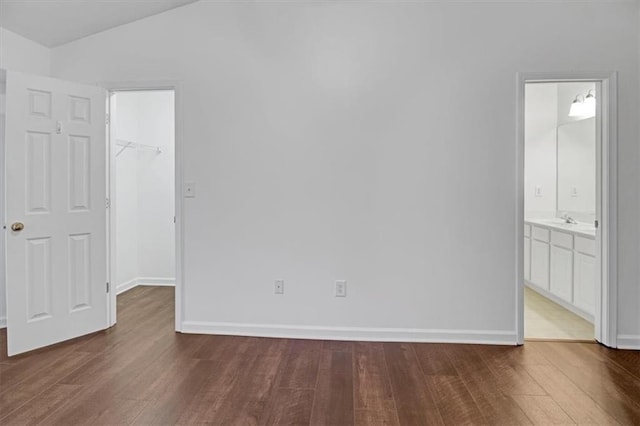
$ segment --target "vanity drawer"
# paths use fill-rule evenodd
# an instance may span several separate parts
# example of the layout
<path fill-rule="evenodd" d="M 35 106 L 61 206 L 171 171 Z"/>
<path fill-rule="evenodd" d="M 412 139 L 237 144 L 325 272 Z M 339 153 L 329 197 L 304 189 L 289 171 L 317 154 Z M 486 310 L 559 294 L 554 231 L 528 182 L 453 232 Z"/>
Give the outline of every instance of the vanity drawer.
<path fill-rule="evenodd" d="M 524 236 L 526 237 L 530 237 L 531 235 L 531 225 L 525 224 L 524 227 Z"/>
<path fill-rule="evenodd" d="M 544 228 L 540 228 L 535 226 L 532 226 L 532 237 L 537 240 L 545 242 L 549 242 L 550 239 L 549 230 Z"/>
<path fill-rule="evenodd" d="M 575 250 L 584 254 L 592 256 L 596 256 L 596 240 L 577 236 L 575 238 Z"/>
<path fill-rule="evenodd" d="M 565 248 L 569 249 L 573 249 L 573 235 L 561 232 L 555 231 L 551 231 L 551 243 L 556 246 Z"/>

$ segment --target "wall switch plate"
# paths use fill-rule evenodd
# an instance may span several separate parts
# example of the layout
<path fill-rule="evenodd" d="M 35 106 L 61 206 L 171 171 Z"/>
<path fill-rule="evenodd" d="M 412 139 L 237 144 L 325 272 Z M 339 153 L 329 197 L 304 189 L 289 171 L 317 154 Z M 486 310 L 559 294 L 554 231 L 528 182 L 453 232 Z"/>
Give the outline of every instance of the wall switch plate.
<path fill-rule="evenodd" d="M 347 282 L 344 280 L 337 280 L 335 283 L 335 296 L 338 297 L 346 297 L 347 289 Z"/>
<path fill-rule="evenodd" d="M 283 294 L 284 292 L 284 280 L 280 279 L 279 279 L 275 281 L 274 292 L 276 294 Z"/>
<path fill-rule="evenodd" d="M 571 196 L 574 197 L 578 197 L 578 191 L 577 187 L 572 187 L 571 192 Z"/>
<path fill-rule="evenodd" d="M 542 197 L 542 187 L 540 186 L 535 186 L 535 197 Z"/>
<path fill-rule="evenodd" d="M 196 186 L 194 182 L 185 182 L 184 185 L 183 190 L 183 194 L 185 198 L 195 198 L 196 192 Z"/>

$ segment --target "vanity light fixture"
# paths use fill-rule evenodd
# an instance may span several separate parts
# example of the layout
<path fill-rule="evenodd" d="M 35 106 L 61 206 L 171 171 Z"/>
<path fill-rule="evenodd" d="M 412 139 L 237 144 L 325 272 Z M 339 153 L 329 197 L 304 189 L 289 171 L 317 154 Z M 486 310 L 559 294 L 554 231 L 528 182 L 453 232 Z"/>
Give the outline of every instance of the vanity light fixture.
<path fill-rule="evenodd" d="M 592 92 L 594 91 L 590 89 L 586 96 L 584 102 L 585 108 L 585 112 L 589 118 L 595 116 L 596 112 L 596 100 L 595 96 Z"/>
<path fill-rule="evenodd" d="M 572 103 L 570 108 L 569 115 L 571 117 L 581 117 L 585 115 L 585 107 L 584 96 L 580 95 L 576 95 L 576 96 Z M 582 97 L 583 99 L 581 100 L 578 98 Z"/>
<path fill-rule="evenodd" d="M 596 112 L 596 99 L 593 93 L 592 94 L 593 90 L 589 90 L 586 96 L 578 94 L 573 101 L 570 108 L 569 115 L 571 117 L 578 117 L 582 119 L 590 118 L 595 116 Z"/>

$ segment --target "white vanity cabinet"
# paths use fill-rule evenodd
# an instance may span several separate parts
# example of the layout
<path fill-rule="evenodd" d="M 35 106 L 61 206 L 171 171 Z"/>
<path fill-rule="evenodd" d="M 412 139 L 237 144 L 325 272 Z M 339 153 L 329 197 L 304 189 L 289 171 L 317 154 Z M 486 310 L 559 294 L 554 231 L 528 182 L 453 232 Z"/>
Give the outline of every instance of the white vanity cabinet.
<path fill-rule="evenodd" d="M 530 262 L 531 274 L 530 281 L 537 286 L 549 291 L 549 270 L 550 258 L 549 235 L 549 231 L 546 229 L 532 226 L 531 235 L 531 258 Z"/>
<path fill-rule="evenodd" d="M 572 302 L 573 272 L 573 239 L 572 235 L 551 230 L 551 237 L 550 260 L 550 291 L 568 302 Z"/>
<path fill-rule="evenodd" d="M 582 236 L 568 230 L 536 225 L 535 223 L 525 223 L 524 252 L 524 280 L 529 287 L 591 322 L 593 321 L 596 280 L 596 250 L 595 237 Z"/>
<path fill-rule="evenodd" d="M 531 225 L 526 224 L 524 227 L 524 279 L 528 282 L 531 278 L 531 267 L 530 269 L 531 261 L 531 235 L 530 233 L 531 229 Z"/>
<path fill-rule="evenodd" d="M 595 298 L 596 282 L 595 278 L 597 272 L 595 258 L 595 240 L 591 240 L 576 235 L 575 239 L 574 272 L 574 304 L 585 311 L 592 313 L 595 311 Z"/>

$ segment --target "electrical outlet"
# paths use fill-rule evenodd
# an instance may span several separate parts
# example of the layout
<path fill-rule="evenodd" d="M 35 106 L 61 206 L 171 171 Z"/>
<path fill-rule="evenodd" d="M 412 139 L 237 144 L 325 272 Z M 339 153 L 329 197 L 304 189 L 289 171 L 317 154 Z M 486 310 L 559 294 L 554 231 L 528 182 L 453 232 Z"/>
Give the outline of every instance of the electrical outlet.
<path fill-rule="evenodd" d="M 279 279 L 275 281 L 274 293 L 277 294 L 283 294 L 284 292 L 284 280 L 280 279 Z"/>
<path fill-rule="evenodd" d="M 541 186 L 535 186 L 535 197 L 542 197 L 543 193 L 542 188 Z"/>
<path fill-rule="evenodd" d="M 574 197 L 578 197 L 578 191 L 577 187 L 572 187 L 571 190 L 571 196 Z"/>
<path fill-rule="evenodd" d="M 335 283 L 335 296 L 338 297 L 346 297 L 347 293 L 347 282 L 344 280 L 337 280 Z"/>
<path fill-rule="evenodd" d="M 185 182 L 184 185 L 183 192 L 183 196 L 186 198 L 195 198 L 196 194 L 196 186 L 194 182 Z"/>

